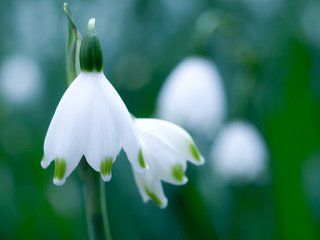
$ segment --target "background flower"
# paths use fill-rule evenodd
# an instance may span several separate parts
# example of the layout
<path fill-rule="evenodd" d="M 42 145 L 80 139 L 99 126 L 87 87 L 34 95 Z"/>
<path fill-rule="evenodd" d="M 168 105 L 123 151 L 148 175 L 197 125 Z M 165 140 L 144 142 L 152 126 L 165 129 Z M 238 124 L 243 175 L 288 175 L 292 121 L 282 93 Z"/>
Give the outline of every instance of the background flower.
<path fill-rule="evenodd" d="M 107 77 L 125 102 L 129 111 L 139 118 L 154 116 L 157 112 L 157 97 L 165 81 L 173 70 L 188 57 L 197 56 L 213 62 L 220 75 L 228 108 L 223 125 L 235 119 L 244 119 L 254 125 L 264 140 L 268 154 L 268 179 L 263 183 L 255 181 L 239 186 L 234 182 L 222 187 L 218 183 L 225 181 L 212 170 L 213 164 L 209 161 L 202 167 L 187 167 L 188 184 L 178 187 L 163 183 L 165 194 L 170 201 L 165 211 L 151 204 L 144 204 L 136 188 L 131 167 L 122 151 L 112 169 L 113 179 L 106 187 L 113 239 L 279 239 L 319 239 L 319 203 L 314 196 L 317 192 L 317 182 L 308 178 L 317 175 L 317 166 L 310 174 L 308 162 L 319 149 L 319 133 L 320 73 L 319 60 L 318 1 L 252 0 L 231 1 L 225 0 L 208 1 L 200 0 L 162 0 L 156 1 L 134 0 L 106 1 L 102 0 L 90 1 L 78 0 L 69 3 L 79 29 L 85 29 L 88 18 L 95 16 L 101 25 L 97 26 L 105 59 L 104 68 Z M 4 93 L 4 87 L 0 91 L 0 239 L 86 239 L 87 235 L 82 200 L 78 182 L 78 172 L 72 174 L 55 197 L 57 189 L 52 183 L 53 166 L 44 172 L 39 166 L 44 138 L 53 113 L 66 88 L 64 63 L 65 55 L 67 21 L 62 10 L 62 1 L 14 1 L 2 0 L 0 4 L 1 21 L 0 68 L 0 78 L 1 88 L 4 81 L 3 72 L 8 60 L 20 56 L 35 63 L 39 71 L 37 89 L 32 88 L 32 97 L 13 103 Z M 203 125 L 192 136 L 202 154 L 209 160 L 210 150 L 216 139 L 210 132 L 202 134 Z M 27 74 L 19 64 L 15 64 L 15 76 L 8 81 L 16 82 L 17 75 Z M 70 214 L 66 213 L 71 201 L 73 205 Z M 25 85 L 28 80 L 26 76 L 20 79 Z"/>
<path fill-rule="evenodd" d="M 152 200 L 157 205 L 162 208 L 166 207 L 167 203 L 167 199 L 163 192 L 161 181 L 177 185 L 185 184 L 187 181 L 185 174 L 187 160 L 196 165 L 200 165 L 204 163 L 204 160 L 194 143 L 192 138 L 185 130 L 178 126 L 169 122 L 157 119 L 134 119 L 134 124 L 141 143 L 143 156 L 149 166 L 148 172 L 140 173 L 133 168 L 134 176 L 141 195 L 144 201 Z"/>
<path fill-rule="evenodd" d="M 198 57 L 188 57 L 181 62 L 170 74 L 165 81 L 160 91 L 158 99 L 158 116 L 162 118 L 176 123 L 186 127 L 203 135 L 212 136 L 213 134 L 222 123 L 226 114 L 226 100 L 222 81 L 217 69 L 213 63 L 206 59 Z"/>
<path fill-rule="evenodd" d="M 213 170 L 218 172 L 220 175 L 228 180 L 247 180 L 251 181 L 256 179 L 263 174 L 267 167 L 267 160 L 268 156 L 265 144 L 260 134 L 254 126 L 249 123 L 241 121 L 234 121 L 225 125 L 219 132 L 212 147 L 211 154 L 211 159 L 213 162 Z"/>

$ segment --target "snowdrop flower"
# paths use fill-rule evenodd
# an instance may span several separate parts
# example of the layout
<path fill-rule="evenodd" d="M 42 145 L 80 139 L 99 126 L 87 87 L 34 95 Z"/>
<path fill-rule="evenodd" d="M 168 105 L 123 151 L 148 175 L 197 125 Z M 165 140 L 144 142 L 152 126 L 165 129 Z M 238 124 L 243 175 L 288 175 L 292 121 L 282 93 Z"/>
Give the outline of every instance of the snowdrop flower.
<path fill-rule="evenodd" d="M 137 130 L 141 143 L 143 155 L 146 161 L 149 165 L 149 170 L 143 174 L 133 169 L 135 180 L 142 198 L 146 202 L 150 199 L 160 207 L 163 208 L 167 206 L 167 199 L 164 194 L 161 182 L 162 181 L 177 185 L 185 184 L 187 181 L 185 174 L 187 164 L 187 160 L 194 164 L 199 165 L 204 164 L 204 159 L 197 149 L 191 137 L 185 130 L 174 124 L 163 120 L 153 119 L 135 119 L 134 124 Z"/>
<path fill-rule="evenodd" d="M 165 82 L 160 92 L 158 99 L 158 115 L 162 118 L 179 124 L 191 130 L 199 131 L 202 134 L 212 136 L 215 130 L 220 126 L 224 119 L 226 114 L 226 101 L 221 78 L 214 64 L 208 60 L 198 57 L 189 57 L 180 63 L 169 76 Z"/>
<path fill-rule="evenodd" d="M 134 129 L 131 117 L 125 105 L 116 91 L 106 78 L 102 71 L 103 65 L 103 60 L 99 40 L 95 31 L 95 19 L 90 19 L 88 25 L 87 33 L 82 40 L 80 51 L 80 60 L 81 72 L 68 88 L 61 99 L 50 124 L 44 143 L 44 157 L 41 163 L 42 168 L 47 168 L 50 163 L 55 159 L 55 169 L 53 182 L 57 185 L 62 185 L 78 164 L 83 154 L 87 161 L 92 168 L 100 173 L 104 181 L 109 181 L 111 177 L 111 167 L 122 146 L 127 154 L 129 160 L 136 170 L 140 172 L 148 167 L 144 160 L 142 155 L 139 141 Z"/>
<path fill-rule="evenodd" d="M 227 125 L 220 130 L 217 136 L 211 152 L 211 158 L 213 161 L 213 169 L 228 180 L 237 179 L 254 180 L 265 170 L 267 158 L 267 150 L 263 139 L 254 126 L 248 123 L 239 121 L 235 121 Z"/>
<path fill-rule="evenodd" d="M 18 105 L 22 105 L 28 103 L 38 100 L 41 95 L 42 88 L 41 73 L 39 65 L 31 58 L 21 55 L 13 55 L 6 59 L 3 63 L 0 70 L 0 87 L 1 95 L 10 103 Z M 12 81 L 13 78 L 16 81 Z M 19 69 L 19 71 L 16 70 Z"/>

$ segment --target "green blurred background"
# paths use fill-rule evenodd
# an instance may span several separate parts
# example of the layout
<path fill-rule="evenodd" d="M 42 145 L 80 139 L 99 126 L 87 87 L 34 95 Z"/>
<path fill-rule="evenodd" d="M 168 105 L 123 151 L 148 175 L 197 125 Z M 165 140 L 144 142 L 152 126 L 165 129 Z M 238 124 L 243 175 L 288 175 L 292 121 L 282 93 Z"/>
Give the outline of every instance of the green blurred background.
<path fill-rule="evenodd" d="M 191 132 L 200 150 L 207 159 L 206 164 L 200 167 L 188 166 L 189 183 L 180 187 L 163 184 L 170 203 L 165 210 L 158 209 L 153 203 L 144 204 L 140 197 L 128 162 L 122 153 L 113 168 L 113 179 L 107 185 L 107 195 L 110 223 L 114 239 L 316 239 L 320 239 L 320 151 L 319 147 L 320 105 L 320 2 L 316 0 L 215 0 L 109 0 L 79 1 L 72 0 L 69 4 L 80 31 L 84 32 L 88 18 L 95 17 L 104 55 L 104 70 L 107 77 L 119 92 L 130 111 L 138 117 L 149 117 L 155 115 L 157 97 L 162 84 L 173 69 L 185 58 L 196 55 L 209 59 L 215 63 L 223 81 L 228 108 L 225 122 L 242 119 L 252 123 L 262 135 L 268 151 L 267 171 L 259 181 L 237 181 L 225 182 L 214 173 L 209 153 L 214 137 L 209 140 L 195 132 Z M 62 187 L 57 187 L 52 184 L 53 166 L 44 171 L 40 166 L 43 150 L 43 140 L 55 109 L 66 87 L 65 70 L 65 51 L 67 31 L 67 20 L 63 12 L 63 1 L 19 0 L 0 0 L 0 7 L 0 235 L 0 239 L 87 239 L 87 233 L 81 188 L 78 171 L 74 171 Z"/>

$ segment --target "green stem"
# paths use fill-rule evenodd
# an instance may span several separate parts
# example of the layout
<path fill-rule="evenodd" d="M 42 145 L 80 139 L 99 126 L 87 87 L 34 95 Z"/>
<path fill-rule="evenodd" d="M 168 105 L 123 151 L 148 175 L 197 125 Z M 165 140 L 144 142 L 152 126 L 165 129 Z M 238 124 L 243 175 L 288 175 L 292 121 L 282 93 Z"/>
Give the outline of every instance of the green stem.
<path fill-rule="evenodd" d="M 111 233 L 111 232 L 108 215 L 107 208 L 106 194 L 105 185 L 104 181 L 100 178 L 100 192 L 101 206 L 103 221 L 106 238 L 106 240 L 112 240 Z"/>
<path fill-rule="evenodd" d="M 79 165 L 80 167 L 80 175 L 81 177 L 85 203 L 86 215 L 87 224 L 89 237 L 90 240 L 111 240 L 111 235 L 108 220 L 106 208 L 105 189 L 103 183 L 100 183 L 100 189 L 99 186 L 100 176 L 90 167 L 84 159 L 82 159 Z"/>
<path fill-rule="evenodd" d="M 85 187 L 82 188 L 83 192 L 85 206 L 85 210 L 86 220 L 88 230 L 89 240 L 95 240 L 95 235 L 93 225 L 91 219 L 90 209 L 89 204 L 89 199 L 87 191 L 86 192 Z"/>

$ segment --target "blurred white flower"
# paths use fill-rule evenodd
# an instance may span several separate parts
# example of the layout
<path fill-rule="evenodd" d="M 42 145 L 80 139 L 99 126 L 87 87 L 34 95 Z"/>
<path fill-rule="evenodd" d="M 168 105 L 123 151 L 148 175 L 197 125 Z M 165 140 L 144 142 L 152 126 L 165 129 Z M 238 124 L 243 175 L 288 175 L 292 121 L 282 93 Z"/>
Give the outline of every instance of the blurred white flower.
<path fill-rule="evenodd" d="M 226 114 L 226 101 L 221 78 L 214 64 L 208 60 L 197 57 L 189 57 L 180 63 L 169 76 L 165 82 L 160 92 L 158 100 L 158 115 L 162 118 L 174 122 L 194 131 L 198 131 L 202 134 L 206 134 L 208 136 L 212 136 L 215 130 L 220 126 L 224 119 Z"/>
<path fill-rule="evenodd" d="M 15 104 L 22 104 L 27 103 L 36 99 L 39 95 L 42 89 L 41 74 L 39 67 L 35 61 L 31 58 L 25 56 L 19 55 L 13 55 L 6 59 L 3 63 L 1 67 L 0 84 L 0 90 L 5 99 L 9 102 Z"/>
<path fill-rule="evenodd" d="M 149 170 L 142 174 L 133 169 L 135 180 L 141 195 L 144 201 L 152 200 L 155 203 L 160 207 L 163 208 L 167 206 L 167 199 L 164 194 L 161 182 L 162 181 L 178 185 L 187 183 L 187 179 L 185 175 L 187 160 L 194 164 L 199 165 L 205 163 L 203 158 L 197 149 L 190 135 L 183 129 L 176 125 L 166 121 L 155 119 L 135 119 L 134 123 L 140 138 L 144 158 L 149 165 Z"/>
<path fill-rule="evenodd" d="M 102 71 L 103 63 L 102 54 L 99 40 L 95 31 L 95 19 L 90 19 L 88 25 L 88 31 L 82 40 L 80 52 L 80 58 L 81 72 L 78 76 L 72 83 L 64 94 L 56 110 L 49 127 L 44 144 L 44 157 L 41 164 L 44 169 L 55 159 L 55 164 L 54 183 L 61 186 L 78 164 L 83 154 L 92 168 L 100 173 L 104 181 L 109 181 L 111 178 L 111 168 L 122 146 L 129 157 L 128 158 L 137 171 L 142 171 L 148 167 L 143 160 L 140 143 L 136 134 L 130 114 L 122 100 L 116 91 L 106 78 Z"/>
<path fill-rule="evenodd" d="M 227 180 L 237 179 L 254 180 L 265 171 L 267 158 L 267 150 L 263 139 L 254 126 L 249 123 L 238 121 L 230 123 L 222 128 L 218 133 L 211 151 L 211 158 L 213 162 L 214 170 Z"/>

